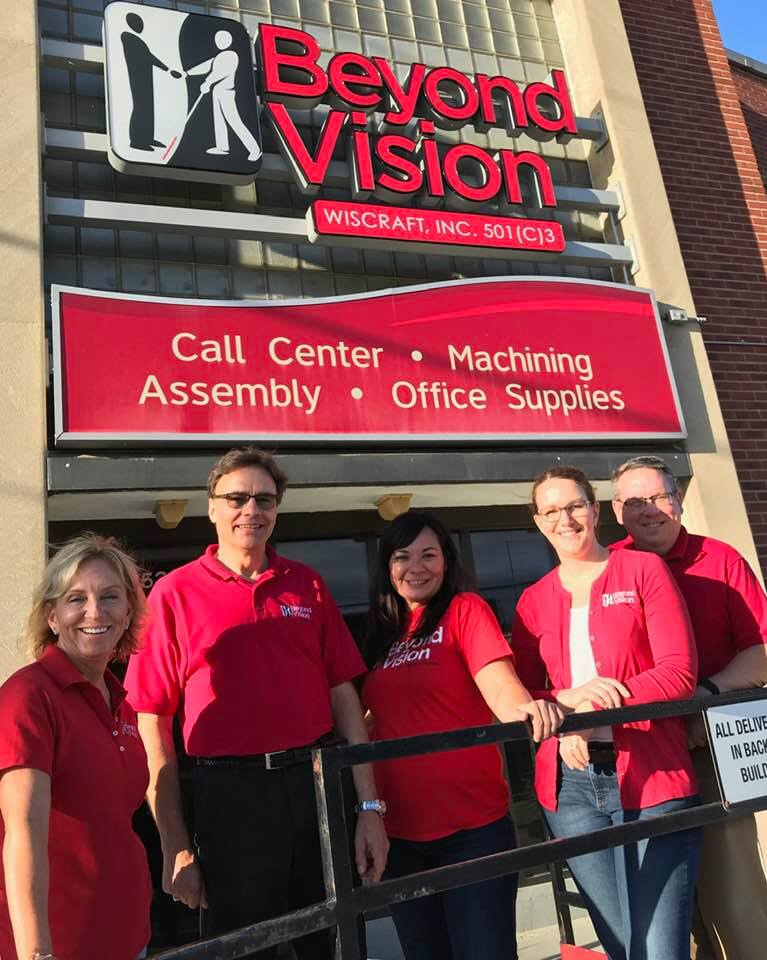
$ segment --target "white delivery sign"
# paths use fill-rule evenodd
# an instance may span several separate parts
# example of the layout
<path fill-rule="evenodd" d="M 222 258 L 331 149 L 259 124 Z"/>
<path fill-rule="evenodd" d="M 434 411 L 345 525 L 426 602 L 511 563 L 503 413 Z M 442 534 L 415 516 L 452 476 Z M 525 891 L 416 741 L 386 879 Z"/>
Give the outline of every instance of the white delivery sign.
<path fill-rule="evenodd" d="M 767 796 L 767 699 L 707 708 L 704 712 L 709 738 L 716 766 L 723 803 L 727 806 Z"/>

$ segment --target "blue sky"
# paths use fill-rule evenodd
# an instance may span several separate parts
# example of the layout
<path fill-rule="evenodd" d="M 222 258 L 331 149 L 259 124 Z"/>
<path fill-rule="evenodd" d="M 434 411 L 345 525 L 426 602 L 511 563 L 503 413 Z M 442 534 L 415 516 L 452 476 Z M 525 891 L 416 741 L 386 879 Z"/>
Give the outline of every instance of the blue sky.
<path fill-rule="evenodd" d="M 713 0 L 713 4 L 720 28 L 725 47 L 767 63 L 767 0 Z"/>

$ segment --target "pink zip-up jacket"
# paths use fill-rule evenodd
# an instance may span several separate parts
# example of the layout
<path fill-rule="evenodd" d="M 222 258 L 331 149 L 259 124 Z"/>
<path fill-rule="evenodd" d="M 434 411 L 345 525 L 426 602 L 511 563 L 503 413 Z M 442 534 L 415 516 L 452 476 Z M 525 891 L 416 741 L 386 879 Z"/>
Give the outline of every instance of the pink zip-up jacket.
<path fill-rule="evenodd" d="M 598 674 L 620 680 L 631 692 L 625 706 L 692 697 L 697 681 L 697 652 L 685 603 L 663 560 L 650 553 L 622 550 L 611 552 L 605 570 L 593 584 L 590 597 L 589 634 Z M 637 809 L 696 794 L 697 790 L 682 718 L 629 723 L 613 727 L 618 779 L 624 809 Z M 534 698 L 556 699 L 558 691 L 572 686 L 569 645 L 571 594 L 563 588 L 556 568 L 521 594 L 511 638 L 518 673 Z M 558 740 L 550 737 L 537 751 L 535 784 L 540 803 L 549 810 L 557 809 Z"/>

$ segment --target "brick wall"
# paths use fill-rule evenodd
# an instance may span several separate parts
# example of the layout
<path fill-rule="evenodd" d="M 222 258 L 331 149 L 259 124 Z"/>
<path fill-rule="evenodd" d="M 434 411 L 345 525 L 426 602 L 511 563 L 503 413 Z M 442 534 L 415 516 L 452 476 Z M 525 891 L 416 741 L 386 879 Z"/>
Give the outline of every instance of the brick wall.
<path fill-rule="evenodd" d="M 733 79 L 756 156 L 762 175 L 763 180 L 767 185 L 767 76 L 754 72 L 731 61 L 730 63 Z"/>
<path fill-rule="evenodd" d="M 740 102 L 740 91 L 725 53 L 710 0 L 621 0 L 621 7 L 696 307 L 708 320 L 703 331 L 762 568 L 767 571 L 767 260 L 767 195 Z"/>

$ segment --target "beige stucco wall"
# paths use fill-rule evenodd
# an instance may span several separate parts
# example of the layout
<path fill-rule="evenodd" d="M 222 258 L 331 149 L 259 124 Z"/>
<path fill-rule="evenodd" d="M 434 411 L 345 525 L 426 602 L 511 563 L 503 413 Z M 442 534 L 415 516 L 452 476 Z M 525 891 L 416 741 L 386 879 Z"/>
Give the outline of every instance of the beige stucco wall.
<path fill-rule="evenodd" d="M 654 289 L 660 301 L 682 307 L 692 316 L 696 313 L 622 17 L 618 0 L 552 0 L 571 89 L 579 116 L 601 110 L 609 135 L 609 144 L 601 150 L 591 147 L 588 159 L 595 188 L 621 187 L 626 212 L 620 224 L 625 238 L 630 241 L 637 257 L 636 284 Z M 663 324 L 689 435 L 687 446 L 695 473 L 685 496 L 685 522 L 691 530 L 719 537 L 735 545 L 759 571 L 754 544 L 699 325 L 693 322 L 679 327 Z"/>
<path fill-rule="evenodd" d="M 3 148 L 0 152 L 0 380 L 0 448 L 4 457 L 0 487 L 0 542 L 3 548 L 3 574 L 0 580 L 0 680 L 23 661 L 18 641 L 29 606 L 30 593 L 39 577 L 45 553 L 45 367 L 42 268 L 42 223 L 40 177 L 41 147 L 40 143 L 37 18 L 35 0 L 15 0 L 4 5 L 0 26 L 0 128 L 3 132 Z"/>

